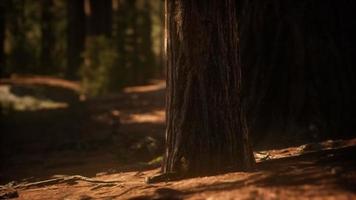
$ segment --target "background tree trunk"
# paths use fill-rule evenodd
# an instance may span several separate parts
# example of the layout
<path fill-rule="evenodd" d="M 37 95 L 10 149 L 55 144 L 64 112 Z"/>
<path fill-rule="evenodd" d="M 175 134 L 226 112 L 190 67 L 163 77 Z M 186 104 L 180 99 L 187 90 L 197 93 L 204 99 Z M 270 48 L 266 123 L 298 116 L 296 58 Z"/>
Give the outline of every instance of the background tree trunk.
<path fill-rule="evenodd" d="M 90 6 L 89 27 L 89 34 L 95 36 L 100 35 L 104 35 L 108 37 L 111 37 L 112 31 L 112 0 L 90 0 Z"/>
<path fill-rule="evenodd" d="M 42 37 L 41 58 L 41 68 L 38 72 L 43 72 L 47 74 L 55 71 L 53 68 L 53 59 L 54 43 L 55 38 L 54 40 L 53 20 L 53 16 L 52 12 L 53 2 L 52 0 L 42 0 L 41 3 L 41 18 L 42 22 L 41 27 Z"/>
<path fill-rule="evenodd" d="M 5 2 L 7 1 L 1 1 L 0 4 L 0 78 L 4 76 L 5 70 L 5 55 L 4 50 L 5 32 Z"/>
<path fill-rule="evenodd" d="M 137 62 L 136 83 L 143 84 L 151 77 L 152 78 L 155 73 L 156 69 L 156 65 L 154 56 L 152 38 L 152 28 L 151 11 L 152 9 L 149 0 L 144 0 L 139 2 L 141 5 L 141 9 L 138 10 L 138 14 L 136 28 L 137 32 L 136 37 L 136 45 L 137 51 L 136 49 L 137 55 L 136 53 L 137 59 L 136 57 Z"/>
<path fill-rule="evenodd" d="M 81 55 L 84 49 L 85 37 L 85 19 L 84 4 L 84 0 L 67 0 L 67 15 L 68 19 L 67 40 L 67 50 L 68 60 L 66 72 L 66 77 L 70 79 L 78 79 L 78 71 L 80 66 L 82 62 Z"/>
<path fill-rule="evenodd" d="M 25 25 L 25 1 L 8 1 L 9 7 L 6 13 L 8 17 L 6 20 L 6 25 L 8 30 L 10 34 L 8 35 L 13 35 L 11 41 L 12 49 L 8 58 L 9 64 L 6 69 L 15 73 L 28 73 L 35 70 L 29 66 L 29 54 L 25 47 L 26 41 L 26 36 L 23 28 Z"/>
<path fill-rule="evenodd" d="M 167 40 L 168 44 L 167 55 L 167 96 L 166 103 L 167 119 L 165 160 L 163 166 L 163 172 L 167 173 L 174 172 L 187 175 L 194 175 L 209 174 L 232 170 L 245 170 L 251 168 L 254 163 L 253 154 L 248 141 L 248 130 L 245 122 L 245 118 L 240 99 L 241 71 L 239 53 L 239 41 L 238 20 L 236 16 L 237 4 L 235 0 L 207 0 L 203 1 L 191 0 L 166 0 L 168 35 Z"/>

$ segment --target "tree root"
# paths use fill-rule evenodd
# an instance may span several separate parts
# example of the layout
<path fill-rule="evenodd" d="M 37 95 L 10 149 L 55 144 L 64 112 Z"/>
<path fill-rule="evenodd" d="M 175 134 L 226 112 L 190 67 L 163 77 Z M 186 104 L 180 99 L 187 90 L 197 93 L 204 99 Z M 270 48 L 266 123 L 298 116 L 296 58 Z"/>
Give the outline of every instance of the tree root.
<path fill-rule="evenodd" d="M 182 176 L 179 174 L 175 172 L 171 172 L 169 173 L 164 173 L 152 176 L 151 177 L 147 177 L 145 181 L 147 184 L 151 184 L 155 183 L 164 182 L 174 181 L 182 179 Z"/>

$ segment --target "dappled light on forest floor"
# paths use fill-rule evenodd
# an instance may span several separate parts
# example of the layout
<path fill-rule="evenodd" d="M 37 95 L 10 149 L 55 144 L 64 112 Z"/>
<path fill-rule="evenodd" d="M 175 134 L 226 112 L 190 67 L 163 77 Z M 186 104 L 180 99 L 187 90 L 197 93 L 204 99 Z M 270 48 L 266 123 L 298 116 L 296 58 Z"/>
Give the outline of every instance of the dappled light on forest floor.
<path fill-rule="evenodd" d="M 154 111 L 149 113 L 139 114 L 132 114 L 127 117 L 129 118 L 123 118 L 122 121 L 124 123 L 129 123 L 127 124 L 134 123 L 164 123 L 164 119 L 165 113 L 163 110 L 157 110 L 159 111 Z"/>
<path fill-rule="evenodd" d="M 161 0 L 0 0 L 0 199 L 39 200 L 55 199 L 62 200 L 124 199 L 135 200 L 215 200 L 236 199 L 240 200 L 329 199 L 356 199 L 356 62 L 355 56 L 356 48 L 356 1 L 301 1 Z"/>
<path fill-rule="evenodd" d="M 268 160 L 292 157 L 298 156 L 323 150 L 323 151 L 327 150 L 343 148 L 352 146 L 356 144 L 356 137 L 355 139 L 345 140 L 329 140 L 317 143 L 309 143 L 295 147 L 280 149 L 273 150 L 259 151 L 254 152 L 254 155 L 257 162 L 260 162 Z"/>
<path fill-rule="evenodd" d="M 149 184 L 145 183 L 146 178 L 158 174 L 164 146 L 165 113 L 164 108 L 164 81 L 159 81 L 146 86 L 133 87 L 125 92 L 79 101 L 74 95 L 67 100 L 68 93 L 53 86 L 46 88 L 58 95 L 48 94 L 52 99 L 65 99 L 69 107 L 62 109 L 25 112 L 13 111 L 6 114 L 2 125 L 1 138 L 2 163 L 0 177 L 0 195 L 19 195 L 18 199 L 185 199 L 284 199 L 288 198 L 301 199 L 330 197 L 349 199 L 355 198 L 356 164 L 352 156 L 356 153 L 356 139 L 340 140 L 329 140 L 280 149 L 272 149 L 254 152 L 257 162 L 256 170 L 252 172 L 233 172 L 212 176 L 192 178 L 184 180 Z M 30 90 L 27 85 L 10 84 L 18 94 L 34 95 L 38 85 Z"/>
<path fill-rule="evenodd" d="M 31 111 L 45 109 L 57 109 L 69 107 L 67 103 L 63 102 L 54 101 L 49 99 L 42 99 L 34 97 L 35 96 L 27 95 L 19 96 L 11 92 L 11 87 L 7 85 L 0 85 L 0 106 L 4 109 L 12 109 L 18 111 L 23 111 L 27 110 Z"/>
<path fill-rule="evenodd" d="M 5 79 L 0 79 L 0 105 L 4 111 L 2 112 L 7 112 L 8 110 L 23 111 L 30 111 L 52 109 L 60 109 L 67 108 L 70 104 L 79 100 L 80 85 L 76 82 L 47 76 L 38 76 L 30 75 L 24 76 L 14 75 L 9 78 Z"/>
<path fill-rule="evenodd" d="M 150 85 L 140 86 L 138 86 L 128 87 L 123 90 L 125 94 L 126 93 L 136 93 L 151 92 L 160 90 L 165 89 L 166 86 L 164 81 L 160 80 L 155 80 L 150 83 L 154 83 Z"/>
<path fill-rule="evenodd" d="M 22 75 L 12 75 L 11 78 L 6 79 L 2 79 L 0 80 L 0 84 L 5 84 L 26 85 L 45 85 L 55 87 L 59 87 L 64 88 L 78 92 L 82 91 L 81 90 L 80 84 L 77 82 L 62 79 L 49 76 L 45 76 L 29 75 L 26 76 Z"/>
<path fill-rule="evenodd" d="M 159 172 L 159 169 L 149 170 L 143 169 L 135 171 L 123 172 L 118 171 L 109 173 L 103 172 L 95 174 L 89 177 L 62 175 L 51 176 L 44 182 L 23 181 L 11 183 L 4 187 L 16 189 L 21 199 L 44 199 L 54 197 L 58 199 L 64 198 L 79 199 L 86 197 L 95 199 L 99 198 L 106 199 L 288 199 L 302 199 L 317 198 L 352 199 L 356 197 L 354 188 L 356 177 L 355 161 L 351 158 L 356 152 L 356 139 L 338 141 L 338 148 L 322 148 L 317 151 L 300 155 L 301 147 L 292 147 L 284 149 L 267 151 L 272 157 L 277 158 L 258 162 L 256 172 L 233 172 L 212 176 L 192 178 L 184 180 L 151 184 L 146 184 L 144 179 Z M 285 152 L 289 152 L 293 156 L 280 156 Z"/>

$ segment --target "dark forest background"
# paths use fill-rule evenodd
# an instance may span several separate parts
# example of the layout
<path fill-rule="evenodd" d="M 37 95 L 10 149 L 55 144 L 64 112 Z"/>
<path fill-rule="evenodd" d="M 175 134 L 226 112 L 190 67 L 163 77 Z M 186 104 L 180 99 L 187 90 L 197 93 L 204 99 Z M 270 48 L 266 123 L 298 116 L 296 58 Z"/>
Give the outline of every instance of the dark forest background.
<path fill-rule="evenodd" d="M 163 1 L 135 0 L 40 0 L 2 0 L 0 4 L 0 60 L 1 77 L 7 77 L 15 74 L 22 75 L 48 75 L 82 82 L 83 92 L 89 95 L 96 95 L 118 91 L 125 86 L 146 83 L 148 79 L 162 77 L 163 28 Z"/>
<path fill-rule="evenodd" d="M 175 69 L 186 66 L 186 72 L 201 68 L 195 64 L 200 63 L 209 70 L 197 72 L 196 77 L 190 77 L 183 70 L 176 85 L 185 90 L 189 79 L 196 90 L 192 90 L 188 97 L 194 104 L 183 112 L 194 120 L 186 118 L 188 133 L 194 136 L 192 142 L 184 141 L 188 148 L 187 155 L 195 156 L 197 143 L 204 141 L 224 141 L 224 122 L 218 125 L 214 133 L 217 137 L 211 137 L 198 126 L 190 126 L 201 119 L 204 123 L 204 113 L 194 112 L 206 100 L 215 100 L 212 96 L 201 92 L 195 78 L 200 76 L 209 80 L 208 90 L 215 94 L 219 94 L 219 74 L 215 72 L 228 67 L 222 58 L 226 57 L 225 50 L 237 58 L 236 69 L 241 63 L 241 95 L 235 87 L 229 95 L 236 100 L 241 100 L 241 115 L 247 115 L 248 133 L 254 152 L 296 146 L 300 152 L 321 150 L 320 140 L 333 145 L 356 136 L 356 0 L 237 0 L 240 9 L 235 13 L 235 9 L 230 10 L 229 17 L 236 15 L 239 32 L 238 43 L 213 32 L 200 32 L 200 30 L 216 30 L 222 27 L 231 27 L 227 24 L 212 27 L 209 20 L 187 20 L 188 28 L 183 32 L 188 38 L 177 38 L 175 45 L 189 44 L 180 46 L 183 51 L 171 48 L 166 61 L 165 54 L 165 24 L 169 33 L 173 32 L 169 22 L 165 23 L 165 2 L 161 0 L 0 0 L 0 184 L 29 177 L 45 177 L 50 175 L 68 173 L 95 176 L 99 169 L 108 170 L 108 164 L 118 171 L 147 167 L 157 167 L 162 163 L 166 135 L 166 99 L 185 100 L 185 92 L 168 95 L 170 88 L 165 85 L 166 63 L 173 54 L 177 57 Z M 208 16 L 216 20 L 225 9 L 211 7 L 211 5 L 221 5 L 219 0 L 207 1 L 215 4 L 205 4 L 206 0 L 182 0 L 187 7 L 185 12 L 199 8 L 217 11 Z M 198 36 L 207 36 L 211 43 L 219 47 L 229 44 L 219 56 L 214 53 L 191 56 L 189 45 L 202 52 L 215 52 L 213 47 L 203 43 Z M 216 107 L 206 104 L 213 116 L 218 116 L 225 108 L 235 112 L 233 105 L 222 102 Z M 209 62 L 185 63 L 184 55 L 195 61 L 209 57 Z M 198 165 L 202 158 L 196 156 Z M 235 121 L 233 114 L 228 119 Z"/>
<path fill-rule="evenodd" d="M 236 15 L 240 20 L 240 56 L 242 67 L 242 92 L 243 108 L 247 115 L 250 133 L 254 146 L 274 146 L 319 141 L 332 138 L 349 138 L 356 135 L 356 56 L 356 22 L 355 17 L 356 1 L 352 0 L 335 1 L 331 0 L 298 1 L 290 0 L 245 0 L 240 2 L 240 10 Z M 159 0 L 0 0 L 0 78 L 35 75 L 56 77 L 81 83 L 81 93 L 90 96 L 101 96 L 119 91 L 126 86 L 146 84 L 149 80 L 164 77 L 164 2 Z M 79 119 L 86 125 L 86 102 L 79 102 L 77 98 L 71 105 L 68 116 L 76 118 L 70 122 L 76 124 Z M 17 132 L 19 116 L 25 113 L 16 112 L 13 117 L 6 111 L 2 120 L 2 128 L 7 126 L 9 133 Z M 106 105 L 107 102 L 96 102 L 92 105 Z M 7 105 L 7 95 L 0 95 Z M 29 117 L 29 126 L 33 126 L 33 118 Z M 39 120 L 39 127 L 43 127 L 43 120 Z M 164 101 L 163 90 L 159 100 Z M 16 87 L 12 86 L 11 92 L 16 92 Z M 111 113 L 111 107 L 104 112 Z M 36 95 L 41 92 L 36 87 Z M 114 103 L 123 103 L 120 99 Z M 43 117 L 52 122 L 51 118 Z M 65 128 L 72 126 L 64 124 Z M 75 115 L 70 112 L 79 113 Z M 60 132 L 71 132 L 56 130 Z"/>
<path fill-rule="evenodd" d="M 356 25 L 355 16 L 356 2 L 351 0 L 333 1 L 306 1 L 281 0 L 269 1 L 250 0 L 242 1 L 243 9 L 241 13 L 241 61 L 243 69 L 243 94 L 251 135 L 256 145 L 269 141 L 270 146 L 277 146 L 288 141 L 293 144 L 299 143 L 317 141 L 333 138 L 345 138 L 354 136 L 356 132 L 356 61 L 355 57 L 356 47 Z"/>

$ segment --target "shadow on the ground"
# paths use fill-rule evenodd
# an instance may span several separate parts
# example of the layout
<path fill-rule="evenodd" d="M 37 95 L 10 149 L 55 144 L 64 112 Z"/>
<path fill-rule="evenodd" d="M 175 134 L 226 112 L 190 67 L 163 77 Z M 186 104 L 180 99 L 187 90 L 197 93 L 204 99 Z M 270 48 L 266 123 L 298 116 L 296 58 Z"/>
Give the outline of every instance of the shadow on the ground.
<path fill-rule="evenodd" d="M 184 192 L 186 195 L 208 191 L 234 190 L 245 186 L 254 185 L 258 187 L 284 187 L 304 185 L 315 185 L 332 184 L 336 186 L 340 189 L 355 192 L 356 178 L 355 174 L 356 166 L 356 160 L 353 158 L 356 153 L 356 146 L 355 146 L 338 149 L 325 150 L 317 152 L 307 153 L 302 155 L 277 159 L 265 161 L 257 164 L 257 173 L 250 176 L 246 179 L 225 183 L 220 183 L 209 185 L 200 186 Z"/>
<path fill-rule="evenodd" d="M 10 94 L 19 98 L 28 96 L 35 97 L 38 101 L 45 100 L 62 101 L 68 104 L 68 107 L 53 109 L 21 110 L 10 109 L 2 107 L 0 115 L 0 156 L 1 160 L 0 171 L 0 185 L 10 181 L 33 180 L 42 180 L 57 174 L 64 174 L 73 175 L 78 174 L 91 177 L 101 172 L 110 173 L 147 168 L 152 168 L 147 162 L 161 155 L 163 142 L 164 124 L 164 119 L 157 120 L 163 111 L 164 103 L 164 88 L 160 87 L 147 90 L 142 89 L 139 91 L 131 90 L 126 93 L 119 93 L 96 98 L 91 98 L 84 101 L 79 101 L 79 93 L 64 87 L 58 87 L 52 84 L 40 85 L 33 84 L 18 82 L 14 83 L 8 81 L 0 87 L 9 87 Z"/>
<path fill-rule="evenodd" d="M 270 160 L 258 163 L 256 172 L 247 175 L 247 178 L 231 180 L 232 175 L 229 180 L 218 179 L 212 184 L 202 184 L 188 189 L 178 190 L 167 187 L 162 193 L 162 188 L 158 188 L 153 194 L 134 197 L 131 200 L 158 199 L 184 199 L 184 197 L 207 192 L 217 192 L 238 190 L 242 188 L 251 186 L 263 188 L 276 188 L 295 187 L 305 185 L 319 186 L 326 185 L 331 185 L 337 189 L 355 193 L 356 177 L 355 173 L 356 167 L 356 160 L 353 158 L 356 152 L 356 146 L 337 149 L 322 150 L 317 152 L 306 153 L 301 155 Z"/>
<path fill-rule="evenodd" d="M 164 126 L 164 87 L 150 87 L 149 91 L 140 87 L 117 94 L 82 101 L 68 102 L 69 106 L 61 109 L 1 112 L 0 156 L 1 160 L 0 173 L 0 185 L 12 181 L 22 181 L 29 182 L 48 179 L 58 174 L 71 175 L 81 175 L 94 178 L 98 173 L 106 175 L 129 171 L 140 171 L 156 167 L 157 163 L 151 165 L 147 162 L 162 154 Z M 305 185 L 316 185 L 331 184 L 342 190 L 355 192 L 354 186 L 356 182 L 355 171 L 356 164 L 353 158 L 356 152 L 356 146 L 344 148 L 324 150 L 316 148 L 317 152 L 307 153 L 298 156 L 274 159 L 257 163 L 257 172 L 227 181 L 217 179 L 214 183 L 202 184 L 179 191 L 175 189 L 165 188 L 160 188 L 151 196 L 134 197 L 138 199 L 151 199 L 158 198 L 175 199 L 203 192 L 236 190 L 244 187 L 253 185 L 261 188 L 270 187 L 291 187 Z M 55 94 L 55 99 L 65 100 L 52 88 L 51 94 Z M 16 86 L 16 93 L 21 94 L 21 86 Z M 26 96 L 32 91 L 26 90 Z M 113 196 L 114 199 L 120 196 Z"/>
<path fill-rule="evenodd" d="M 352 192 L 356 192 L 354 187 L 356 183 L 356 178 L 355 174 L 356 166 L 356 161 L 354 158 L 356 151 L 356 146 L 347 147 L 338 149 L 331 149 L 308 153 L 298 156 L 284 158 L 262 162 L 259 165 L 259 170 L 268 172 L 268 176 L 267 176 L 255 181 L 254 183 L 261 187 L 280 186 L 293 186 L 305 184 L 318 185 L 329 184 L 333 184 L 337 186 L 341 189 L 348 190 Z"/>

